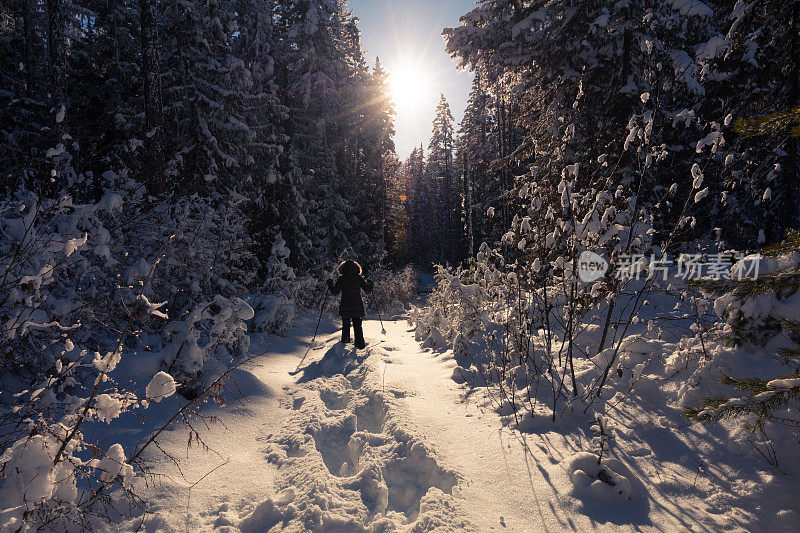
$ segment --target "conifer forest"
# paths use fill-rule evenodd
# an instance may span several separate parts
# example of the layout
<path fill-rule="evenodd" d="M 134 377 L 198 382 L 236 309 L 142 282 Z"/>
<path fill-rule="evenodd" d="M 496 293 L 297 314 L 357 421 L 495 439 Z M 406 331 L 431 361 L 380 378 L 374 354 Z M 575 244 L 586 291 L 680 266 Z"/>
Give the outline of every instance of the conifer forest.
<path fill-rule="evenodd" d="M 800 0 L 0 0 L 0 532 L 423 532 L 800 531 Z"/>

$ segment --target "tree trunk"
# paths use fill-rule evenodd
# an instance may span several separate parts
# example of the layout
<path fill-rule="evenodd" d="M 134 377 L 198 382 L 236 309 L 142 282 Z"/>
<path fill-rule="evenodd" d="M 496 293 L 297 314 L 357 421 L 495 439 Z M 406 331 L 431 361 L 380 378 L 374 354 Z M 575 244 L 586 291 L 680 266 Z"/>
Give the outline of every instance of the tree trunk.
<path fill-rule="evenodd" d="M 155 19 L 155 0 L 140 0 L 140 14 L 141 36 L 143 92 L 145 118 L 146 160 L 145 173 L 145 179 L 149 186 L 151 192 L 163 192 L 165 188 L 163 180 L 163 164 L 162 127 L 163 121 L 160 76 L 160 66 L 158 50 L 158 34 Z"/>
<path fill-rule="evenodd" d="M 387 199 L 388 191 L 384 171 L 384 163 L 382 150 L 379 150 L 378 155 L 379 159 L 378 164 L 378 168 L 380 179 L 382 185 L 381 204 L 381 233 L 383 245 L 383 251 L 389 249 L 389 237 L 387 229 Z"/>
<path fill-rule="evenodd" d="M 788 229 L 796 229 L 800 226 L 799 221 L 799 205 L 800 170 L 798 156 L 800 139 L 793 137 L 788 139 L 787 146 L 787 162 L 785 176 L 785 207 L 783 211 L 786 220 L 781 224 L 783 233 Z M 789 24 L 791 39 L 789 46 L 789 55 L 790 67 L 787 74 L 788 96 L 788 108 L 793 109 L 800 105 L 800 70 L 798 66 L 798 55 L 800 51 L 798 32 L 799 32 L 800 4 L 794 2 L 790 16 Z"/>
<path fill-rule="evenodd" d="M 454 255 L 453 223 L 452 219 L 453 205 L 452 197 L 453 191 L 451 162 L 450 161 L 452 152 L 450 144 L 445 137 L 443 144 L 445 149 L 444 158 L 445 165 L 444 186 L 444 208 L 445 218 L 444 223 L 445 227 L 442 233 L 445 240 L 443 248 L 444 257 L 447 262 L 454 262 L 455 253 Z"/>
<path fill-rule="evenodd" d="M 500 195 L 501 209 L 502 231 L 508 231 L 510 224 L 510 215 L 509 215 L 506 195 L 509 189 L 507 173 L 507 147 L 506 110 L 504 98 L 501 87 L 500 95 L 499 118 L 498 122 L 501 165 L 501 191 Z"/>
<path fill-rule="evenodd" d="M 464 156 L 464 182 L 466 209 L 466 215 L 468 258 L 474 258 L 474 243 L 473 220 L 472 189 L 468 152 L 465 149 Z"/>
<path fill-rule="evenodd" d="M 26 95 L 29 99 L 33 97 L 33 90 L 35 86 L 35 73 L 34 75 L 35 64 L 34 33 L 36 13 L 34 4 L 34 0 L 25 0 L 24 26 L 25 36 L 25 63 L 26 85 Z"/>
<path fill-rule="evenodd" d="M 64 0 L 47 0 L 48 10 L 48 47 L 50 67 L 50 90 L 52 109 L 54 139 L 56 143 L 61 142 L 66 129 L 65 117 L 66 113 L 66 96 L 65 92 L 66 78 L 65 22 L 64 11 Z"/>

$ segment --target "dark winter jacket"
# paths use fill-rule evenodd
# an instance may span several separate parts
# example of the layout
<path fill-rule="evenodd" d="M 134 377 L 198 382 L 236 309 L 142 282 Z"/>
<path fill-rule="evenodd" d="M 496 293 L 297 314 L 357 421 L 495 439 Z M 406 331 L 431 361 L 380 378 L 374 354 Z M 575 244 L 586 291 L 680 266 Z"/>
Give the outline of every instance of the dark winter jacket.
<path fill-rule="evenodd" d="M 340 316 L 344 318 L 361 318 L 365 316 L 365 310 L 361 295 L 362 288 L 365 292 L 372 292 L 373 284 L 365 280 L 361 275 L 361 267 L 354 261 L 346 261 L 339 266 L 339 271 L 340 277 L 333 283 L 328 279 L 328 283 L 331 291 L 334 295 L 342 293 L 339 311 Z"/>

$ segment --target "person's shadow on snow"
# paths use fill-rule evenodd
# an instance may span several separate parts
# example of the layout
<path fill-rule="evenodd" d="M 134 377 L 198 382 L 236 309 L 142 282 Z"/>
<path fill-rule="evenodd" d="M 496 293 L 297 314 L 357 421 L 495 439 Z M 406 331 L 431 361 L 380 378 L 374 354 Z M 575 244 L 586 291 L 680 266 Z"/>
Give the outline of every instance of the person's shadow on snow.
<path fill-rule="evenodd" d="M 358 369 L 368 354 L 368 350 L 356 350 L 354 345 L 338 343 L 328 349 L 322 358 L 309 364 L 301 369 L 302 376 L 296 382 L 301 383 L 308 382 L 321 377 L 331 377 L 338 374 L 345 376 Z"/>

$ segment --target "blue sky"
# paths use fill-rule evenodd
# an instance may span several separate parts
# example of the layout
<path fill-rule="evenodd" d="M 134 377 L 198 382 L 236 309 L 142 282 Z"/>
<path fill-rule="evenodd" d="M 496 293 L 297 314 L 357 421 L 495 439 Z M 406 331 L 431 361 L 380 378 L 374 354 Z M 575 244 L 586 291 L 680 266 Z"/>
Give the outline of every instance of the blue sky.
<path fill-rule="evenodd" d="M 422 142 L 427 149 L 434 112 L 440 93 L 444 93 L 449 102 L 456 121 L 461 121 L 471 85 L 471 74 L 457 70 L 456 65 L 445 52 L 441 30 L 445 27 L 459 25 L 458 18 L 472 9 L 475 0 L 348 0 L 353 13 L 361 20 L 359 24 L 362 34 L 362 44 L 371 67 L 377 55 L 387 68 L 405 72 L 403 76 L 418 81 L 409 85 L 410 91 L 420 91 L 412 105 L 399 106 L 396 127 L 397 134 L 395 140 L 398 155 L 403 159 L 407 157 L 413 147 Z"/>

